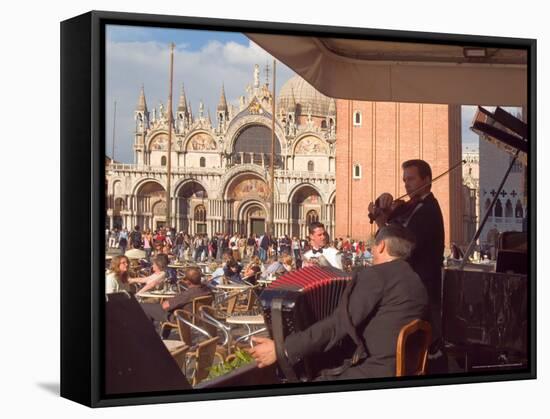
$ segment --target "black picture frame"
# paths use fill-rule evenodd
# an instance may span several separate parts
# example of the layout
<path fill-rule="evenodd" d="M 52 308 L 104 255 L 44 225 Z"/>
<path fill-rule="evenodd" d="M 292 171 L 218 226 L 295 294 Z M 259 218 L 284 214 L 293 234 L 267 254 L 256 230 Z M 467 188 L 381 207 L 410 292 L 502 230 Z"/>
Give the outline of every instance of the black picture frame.
<path fill-rule="evenodd" d="M 91 407 L 119 406 L 125 405 L 315 393 L 516 380 L 536 379 L 536 194 L 536 40 L 511 38 L 415 32 L 236 20 L 93 11 L 61 22 L 61 386 L 61 396 Z M 529 222 L 528 239 L 530 258 L 528 291 L 529 295 L 529 367 L 518 371 L 458 375 L 383 379 L 379 380 L 278 385 L 267 388 L 237 387 L 230 389 L 188 390 L 190 391 L 129 394 L 110 396 L 104 394 L 102 382 L 104 367 L 104 317 L 103 268 L 104 246 L 103 238 L 105 197 L 104 189 L 105 157 L 105 29 L 105 24 L 116 24 L 277 34 L 340 36 L 383 40 L 454 44 L 486 45 L 517 48 L 525 48 L 528 52 L 528 115 L 530 163 L 528 173 L 529 199 L 528 218 Z"/>

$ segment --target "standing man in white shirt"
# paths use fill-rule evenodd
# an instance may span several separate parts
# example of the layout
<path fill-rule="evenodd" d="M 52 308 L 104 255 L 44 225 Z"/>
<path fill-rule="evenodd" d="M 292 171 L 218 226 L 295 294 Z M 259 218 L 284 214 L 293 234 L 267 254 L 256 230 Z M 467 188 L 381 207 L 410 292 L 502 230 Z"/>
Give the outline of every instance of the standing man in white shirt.
<path fill-rule="evenodd" d="M 309 225 L 309 237 L 311 249 L 304 254 L 305 265 L 310 264 L 329 265 L 339 269 L 343 269 L 342 264 L 342 255 L 336 248 L 327 246 L 327 236 L 324 225 L 319 222 L 315 222 Z"/>

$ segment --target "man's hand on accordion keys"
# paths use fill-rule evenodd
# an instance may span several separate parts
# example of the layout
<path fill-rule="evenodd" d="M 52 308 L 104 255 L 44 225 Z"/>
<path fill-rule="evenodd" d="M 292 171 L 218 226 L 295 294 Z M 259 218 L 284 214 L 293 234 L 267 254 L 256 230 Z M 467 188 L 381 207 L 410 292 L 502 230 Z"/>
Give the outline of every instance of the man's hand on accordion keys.
<path fill-rule="evenodd" d="M 273 364 L 277 361 L 277 358 L 274 341 L 268 338 L 256 337 L 251 337 L 252 341 L 256 344 L 254 347 L 248 350 L 248 351 L 257 363 L 259 368 L 263 368 L 269 366 Z"/>

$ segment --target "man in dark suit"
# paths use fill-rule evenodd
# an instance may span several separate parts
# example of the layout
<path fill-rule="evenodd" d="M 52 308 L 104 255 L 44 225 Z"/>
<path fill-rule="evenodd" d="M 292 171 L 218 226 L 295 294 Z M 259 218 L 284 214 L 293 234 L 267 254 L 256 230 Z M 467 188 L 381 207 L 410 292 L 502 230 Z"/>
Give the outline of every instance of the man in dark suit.
<path fill-rule="evenodd" d="M 431 168 L 428 163 L 422 160 L 416 159 L 405 161 L 402 165 L 405 188 L 413 204 L 410 209 L 403 216 L 388 219 L 388 214 L 384 209 L 391 208 L 393 197 L 387 193 L 380 195 L 377 207 L 382 211 L 375 211 L 374 204 L 369 205 L 369 212 L 375 215 L 375 221 L 380 228 L 390 223 L 397 223 L 409 229 L 415 237 L 416 245 L 408 261 L 413 269 L 421 278 L 428 292 L 430 307 L 430 322 L 432 326 L 433 343 L 431 353 L 438 353 L 441 334 L 441 283 L 444 248 L 444 226 L 442 213 L 438 202 L 431 191 L 432 173 Z"/>
<path fill-rule="evenodd" d="M 201 283 L 201 269 L 194 267 L 186 269 L 184 280 L 188 286 L 188 289 L 172 298 L 165 301 L 161 304 L 155 303 L 141 303 L 141 307 L 149 318 L 154 322 L 174 321 L 172 314 L 175 310 L 184 309 L 191 311 L 192 303 L 193 299 L 204 296 L 211 295 L 211 290 Z M 163 336 L 165 339 L 167 336 Z"/>
<path fill-rule="evenodd" d="M 338 376 L 330 379 L 342 379 L 365 378 L 394 376 L 396 368 L 396 345 L 398 335 L 402 327 L 414 319 L 425 318 L 428 300 L 425 288 L 420 279 L 405 260 L 410 254 L 414 245 L 414 240 L 409 232 L 401 226 L 392 225 L 382 228 L 377 235 L 373 249 L 373 266 L 364 268 L 355 273 L 346 295 L 332 315 L 314 324 L 305 330 L 289 335 L 285 340 L 284 349 L 287 359 L 291 365 L 296 364 L 305 356 L 328 351 L 349 335 L 353 337 L 350 333 L 347 324 L 354 329 L 354 333 L 362 343 L 365 352 L 360 354 L 359 362 L 353 363 Z M 257 362 L 260 368 L 273 364 L 277 359 L 274 342 L 270 339 L 262 338 L 253 338 L 257 345 L 249 351 Z M 346 360 L 342 360 L 342 365 L 346 365 Z"/>

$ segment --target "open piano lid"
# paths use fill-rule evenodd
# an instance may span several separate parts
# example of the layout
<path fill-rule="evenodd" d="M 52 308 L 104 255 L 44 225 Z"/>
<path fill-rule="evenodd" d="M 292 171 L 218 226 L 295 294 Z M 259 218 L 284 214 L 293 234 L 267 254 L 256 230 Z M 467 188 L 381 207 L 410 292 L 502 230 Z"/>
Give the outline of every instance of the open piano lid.
<path fill-rule="evenodd" d="M 493 114 L 479 105 L 471 129 L 473 131 L 486 140 L 494 144 L 501 149 L 513 156 L 519 150 L 519 154 L 517 158 L 523 166 L 527 166 L 528 144 L 527 138 L 528 136 L 528 126 L 520 119 L 505 111 L 504 109 L 497 107 Z"/>

